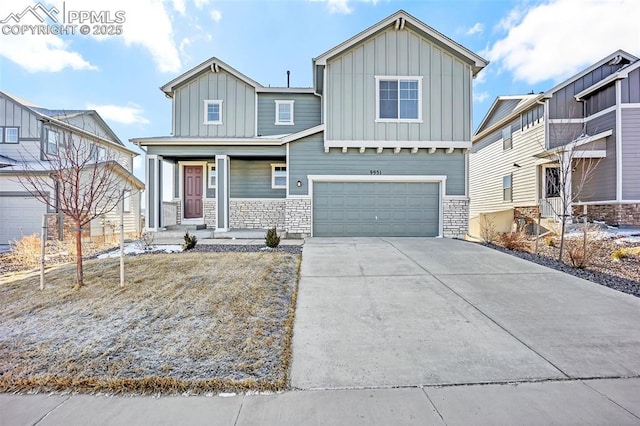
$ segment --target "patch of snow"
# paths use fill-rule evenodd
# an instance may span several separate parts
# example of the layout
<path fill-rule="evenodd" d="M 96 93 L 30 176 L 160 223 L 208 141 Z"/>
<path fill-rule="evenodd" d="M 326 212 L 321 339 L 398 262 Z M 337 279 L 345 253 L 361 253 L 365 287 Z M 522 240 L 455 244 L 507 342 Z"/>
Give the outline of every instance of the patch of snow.
<path fill-rule="evenodd" d="M 236 396 L 236 393 L 221 393 L 217 395 L 220 397 L 232 397 Z"/>
<path fill-rule="evenodd" d="M 124 255 L 133 255 L 147 253 L 157 252 L 174 253 L 183 251 L 181 245 L 156 245 L 152 246 L 147 250 L 142 249 L 135 243 L 127 243 L 124 248 Z M 98 259 L 113 258 L 120 256 L 120 248 L 114 250 L 107 253 L 104 253 L 98 256 Z"/>

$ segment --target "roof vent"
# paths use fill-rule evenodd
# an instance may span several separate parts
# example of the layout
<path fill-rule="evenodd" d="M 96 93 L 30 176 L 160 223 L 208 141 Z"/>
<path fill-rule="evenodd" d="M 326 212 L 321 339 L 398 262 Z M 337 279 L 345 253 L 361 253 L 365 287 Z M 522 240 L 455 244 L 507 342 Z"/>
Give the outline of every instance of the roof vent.
<path fill-rule="evenodd" d="M 611 65 L 617 65 L 621 63 L 623 59 L 624 58 L 620 55 L 616 55 L 608 64 Z"/>
<path fill-rule="evenodd" d="M 400 30 L 404 29 L 405 24 L 406 20 L 404 18 L 400 17 L 395 21 L 395 28 L 396 30 Z"/>
<path fill-rule="evenodd" d="M 212 72 L 214 73 L 218 73 L 220 70 L 219 66 L 216 62 L 212 63 L 210 67 Z"/>

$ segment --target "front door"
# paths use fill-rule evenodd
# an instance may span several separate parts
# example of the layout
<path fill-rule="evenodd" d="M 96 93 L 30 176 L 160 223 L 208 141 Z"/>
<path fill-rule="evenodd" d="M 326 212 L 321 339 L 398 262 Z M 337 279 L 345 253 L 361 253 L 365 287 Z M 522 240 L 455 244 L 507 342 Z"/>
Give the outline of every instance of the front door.
<path fill-rule="evenodd" d="M 202 166 L 184 166 L 184 219 L 203 218 L 202 209 L 203 170 Z"/>

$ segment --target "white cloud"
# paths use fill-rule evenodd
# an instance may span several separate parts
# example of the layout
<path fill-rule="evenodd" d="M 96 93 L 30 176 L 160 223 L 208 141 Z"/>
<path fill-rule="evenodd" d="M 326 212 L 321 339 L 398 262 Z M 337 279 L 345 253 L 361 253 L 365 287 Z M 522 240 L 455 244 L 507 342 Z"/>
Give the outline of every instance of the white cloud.
<path fill-rule="evenodd" d="M 514 79 L 532 84 L 548 80 L 559 81 L 566 78 L 618 49 L 623 49 L 633 54 L 640 54 L 640 37 L 638 31 L 638 16 L 640 16 L 640 3 L 635 0 L 552 0 L 552 1 L 532 7 L 520 15 L 515 9 L 497 26 L 507 31 L 507 35 L 497 41 L 484 52 L 487 58 L 498 65 L 500 71 L 512 72 Z"/>
<path fill-rule="evenodd" d="M 482 34 L 484 30 L 484 26 L 483 24 L 478 22 L 478 23 L 475 24 L 465 32 L 468 35 Z"/>
<path fill-rule="evenodd" d="M 474 92 L 473 97 L 473 101 L 476 102 L 482 103 L 483 102 L 489 97 L 489 93 L 486 91 L 482 91 L 484 92 Z"/>
<path fill-rule="evenodd" d="M 112 121 L 127 125 L 132 124 L 148 124 L 151 122 L 142 115 L 144 111 L 141 109 L 139 105 L 132 103 L 127 104 L 129 105 L 123 106 L 108 104 L 101 105 L 95 104 L 86 104 L 87 109 L 95 110 L 107 121 Z"/>
<path fill-rule="evenodd" d="M 326 3 L 329 13 L 348 14 L 352 13 L 353 9 L 350 5 L 350 0 L 307 0 L 313 2 L 322 2 Z M 358 0 L 359 2 L 364 3 L 370 3 L 376 5 L 379 0 Z"/>
<path fill-rule="evenodd" d="M 210 16 L 213 21 L 216 22 L 220 22 L 220 21 L 222 18 L 222 14 L 219 10 L 215 9 L 212 9 L 210 12 Z"/>
<path fill-rule="evenodd" d="M 185 0 L 172 0 L 174 10 L 183 15 L 186 13 L 186 7 Z"/>
<path fill-rule="evenodd" d="M 68 68 L 75 70 L 97 70 L 96 66 L 92 64 L 79 53 L 72 48 L 72 44 L 55 35 L 27 34 L 17 35 L 0 34 L 0 55 L 17 64 L 29 72 L 58 72 Z M 26 0 L 18 0 L 10 2 L 0 2 L 0 19 L 4 19 L 11 13 L 17 14 L 23 11 L 27 6 L 33 6 L 33 2 Z M 42 24 L 33 14 L 26 14 L 19 22 L 9 21 L 7 25 L 38 25 Z"/>
<path fill-rule="evenodd" d="M 205 6 L 209 4 L 209 0 L 194 0 L 194 4 L 197 9 L 201 9 Z"/>

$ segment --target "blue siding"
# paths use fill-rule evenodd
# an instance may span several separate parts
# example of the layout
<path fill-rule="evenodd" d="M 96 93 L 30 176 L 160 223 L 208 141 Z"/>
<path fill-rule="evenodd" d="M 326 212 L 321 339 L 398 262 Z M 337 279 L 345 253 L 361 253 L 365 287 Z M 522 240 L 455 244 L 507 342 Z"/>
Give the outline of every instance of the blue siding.
<path fill-rule="evenodd" d="M 276 162 L 280 163 L 284 163 L 286 159 L 282 158 L 281 160 L 247 160 L 231 159 L 230 164 L 230 198 L 285 198 L 286 194 L 286 189 L 272 189 L 271 184 L 271 164 Z"/>
<path fill-rule="evenodd" d="M 308 195 L 307 175 L 370 175 L 372 171 L 379 171 L 383 175 L 447 175 L 447 182 L 446 195 L 465 195 L 465 167 L 464 154 L 458 150 L 451 154 L 447 154 L 440 150 L 433 154 L 429 154 L 422 150 L 416 154 L 412 154 L 406 149 L 397 155 L 388 149 L 381 154 L 377 154 L 375 149 L 368 149 L 361 155 L 357 149 L 350 149 L 347 155 L 336 149 L 332 149 L 329 153 L 325 153 L 322 134 L 317 134 L 291 143 L 289 157 L 289 176 L 290 182 L 289 191 L 291 195 Z M 302 184 L 300 188 L 295 185 L 298 179 Z"/>
<path fill-rule="evenodd" d="M 272 93 L 258 93 L 258 135 L 264 136 L 294 133 L 303 130 L 319 125 L 321 121 L 321 109 L 320 98 L 312 94 Z M 294 100 L 294 125 L 275 125 L 275 100 Z"/>

